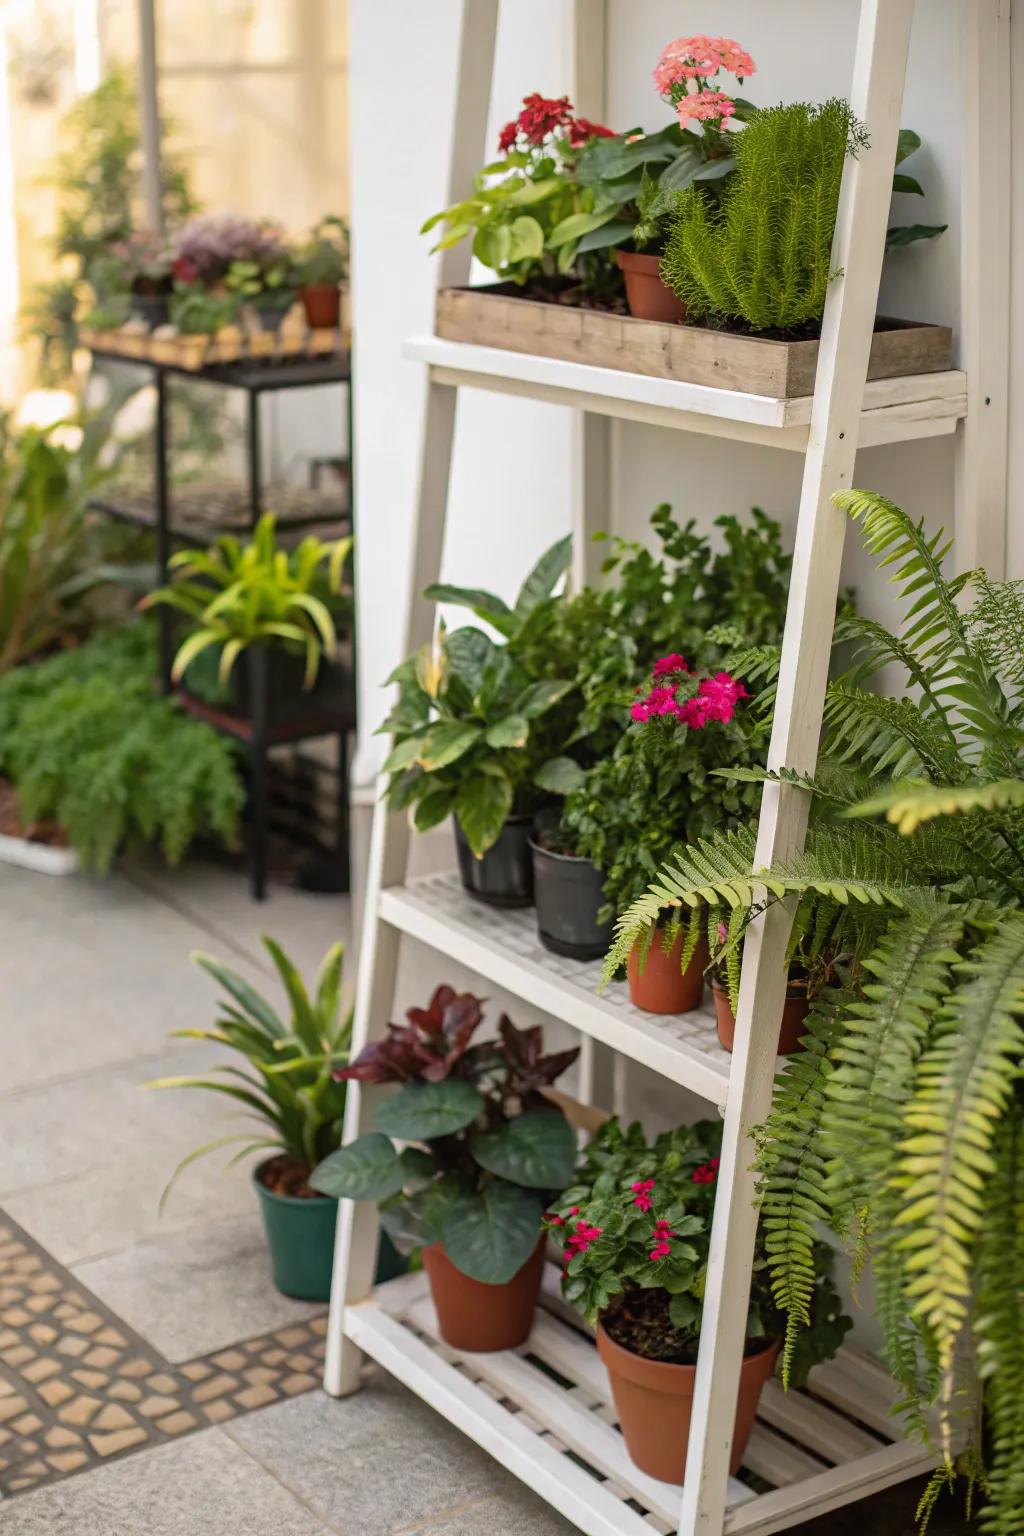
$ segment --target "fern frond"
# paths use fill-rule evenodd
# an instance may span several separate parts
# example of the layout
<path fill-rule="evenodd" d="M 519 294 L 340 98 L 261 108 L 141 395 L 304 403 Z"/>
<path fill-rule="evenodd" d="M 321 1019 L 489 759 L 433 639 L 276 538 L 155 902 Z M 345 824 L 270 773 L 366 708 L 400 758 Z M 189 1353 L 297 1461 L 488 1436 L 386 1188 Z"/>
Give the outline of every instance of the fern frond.
<path fill-rule="evenodd" d="M 759 1202 L 773 1298 L 787 1319 L 782 1358 L 782 1379 L 786 1386 L 800 1329 L 810 1325 L 810 1306 L 815 1282 L 814 1249 L 818 1224 L 829 1221 L 831 1213 L 826 1188 L 827 1171 L 819 1131 L 826 1102 L 826 1085 L 832 1070 L 829 1053 L 844 1027 L 844 1010 L 852 995 L 835 989 L 820 995 L 807 1020 L 803 1050 L 789 1057 L 784 1070 L 777 1076 L 771 1112 L 766 1122 L 754 1131 Z"/>
<path fill-rule="evenodd" d="M 1024 779 L 1002 779 L 985 782 L 973 782 L 956 785 L 935 785 L 913 781 L 899 783 L 848 809 L 846 814 L 852 816 L 874 816 L 884 812 L 888 821 L 896 826 L 901 835 L 911 835 L 923 823 L 939 817 L 969 814 L 978 810 L 990 812 L 1024 807 Z"/>
<path fill-rule="evenodd" d="M 986 1218 L 978 1236 L 976 1259 L 977 1288 L 974 1327 L 978 1345 L 980 1372 L 986 1383 L 985 1402 L 991 1446 L 987 1503 L 980 1522 L 986 1536 L 1024 1536 L 1024 1109 L 1015 1101 L 1003 1121 L 992 1147 L 994 1170 L 986 1192 Z"/>
<path fill-rule="evenodd" d="M 1024 1038 L 1018 1019 L 1024 1009 L 1024 916 L 990 913 L 986 930 L 967 959 L 957 967 L 957 988 L 937 1017 L 933 1040 L 919 1062 L 914 1096 L 905 1109 L 904 1122 L 910 1134 L 901 1144 L 895 1183 L 904 1197 L 899 1217 L 914 1313 L 934 1329 L 941 1368 L 949 1381 L 954 1348 L 967 1318 L 971 1292 L 971 1248 L 985 1219 L 986 1186 L 994 1170 L 992 1143 L 1020 1072 Z"/>
<path fill-rule="evenodd" d="M 888 699 L 840 680 L 828 687 L 824 714 L 826 726 L 825 751 L 835 755 L 842 762 L 854 761 L 895 778 L 915 777 L 924 774 L 944 780 L 963 778 L 969 773 L 955 744 L 951 742 L 944 728 L 925 716 L 910 699 Z"/>

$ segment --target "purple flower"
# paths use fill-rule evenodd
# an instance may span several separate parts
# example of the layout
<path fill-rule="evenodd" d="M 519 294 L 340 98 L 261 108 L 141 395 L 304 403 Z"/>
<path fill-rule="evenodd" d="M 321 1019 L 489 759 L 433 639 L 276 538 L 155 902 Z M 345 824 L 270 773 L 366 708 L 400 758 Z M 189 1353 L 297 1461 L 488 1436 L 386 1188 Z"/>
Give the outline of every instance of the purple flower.
<path fill-rule="evenodd" d="M 220 280 L 235 261 L 252 261 L 265 268 L 284 261 L 287 255 L 282 232 L 277 226 L 265 221 L 259 223 L 227 213 L 195 217 L 182 230 L 175 247 L 175 265 L 179 272 L 189 271 L 194 274 L 194 280 L 209 284 Z"/>

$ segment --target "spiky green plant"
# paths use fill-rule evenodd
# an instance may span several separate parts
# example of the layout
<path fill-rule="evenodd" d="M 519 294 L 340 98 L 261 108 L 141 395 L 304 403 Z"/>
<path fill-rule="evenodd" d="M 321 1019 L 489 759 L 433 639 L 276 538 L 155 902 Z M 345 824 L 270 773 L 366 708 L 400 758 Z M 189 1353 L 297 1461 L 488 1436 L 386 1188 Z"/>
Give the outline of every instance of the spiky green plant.
<path fill-rule="evenodd" d="M 719 199 L 709 199 L 698 185 L 678 193 L 662 265 L 662 275 L 695 318 L 762 331 L 789 331 L 820 319 L 832 276 L 831 249 L 844 162 L 867 144 L 865 132 L 845 101 L 836 98 L 819 105 L 799 102 L 755 112 L 735 141 L 736 167 Z"/>
<path fill-rule="evenodd" d="M 823 763 L 814 779 L 787 772 L 777 777 L 810 790 L 814 813 L 804 852 L 769 871 L 755 868 L 751 834 L 720 835 L 674 854 L 618 926 L 608 972 L 666 911 L 700 908 L 729 915 L 731 938 L 767 903 L 783 899 L 839 901 L 871 938 L 870 947 L 820 999 L 808 1024 L 807 1051 L 790 1059 L 777 1084 L 771 1115 L 755 1135 L 775 1297 L 788 1316 L 787 1360 L 807 1319 L 808 1281 L 817 1224 L 825 1220 L 847 1241 L 858 1265 L 871 1262 L 888 1358 L 912 1422 L 922 1434 L 936 1433 L 941 1463 L 923 1512 L 950 1476 L 958 1445 L 976 1440 L 967 1454 L 987 1496 L 980 1523 L 987 1536 L 1024 1534 L 1024 662 L 1024 583 L 992 583 L 978 572 L 946 579 L 941 568 L 949 546 L 878 495 L 853 491 L 834 498 L 862 525 L 866 545 L 894 574 L 908 618 L 898 638 L 868 619 L 844 617 L 837 631 L 860 646 L 854 668 L 828 689 Z M 894 700 L 867 689 L 881 666 L 902 666 L 908 689 Z M 984 1440 L 978 1440 L 979 1404 L 988 1412 Z"/>

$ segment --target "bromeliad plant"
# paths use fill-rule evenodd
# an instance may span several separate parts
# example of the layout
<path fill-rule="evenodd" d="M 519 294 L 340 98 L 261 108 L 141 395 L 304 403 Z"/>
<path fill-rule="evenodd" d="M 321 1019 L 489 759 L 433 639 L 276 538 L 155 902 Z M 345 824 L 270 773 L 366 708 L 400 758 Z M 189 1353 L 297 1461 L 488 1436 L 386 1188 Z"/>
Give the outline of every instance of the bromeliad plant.
<path fill-rule="evenodd" d="M 374 1084 L 399 1083 L 399 1091 L 376 1106 L 373 1130 L 327 1158 L 314 1174 L 313 1186 L 327 1195 L 379 1203 L 384 1227 L 400 1246 L 442 1243 L 449 1259 L 464 1275 L 487 1284 L 505 1284 L 519 1271 L 537 1247 L 546 1203 L 571 1181 L 576 1158 L 576 1138 L 564 1115 L 542 1093 L 577 1059 L 577 1048 L 544 1056 L 540 1026 L 518 1030 L 504 1014 L 498 1023 L 499 1039 L 472 1043 L 483 1016 L 480 999 L 440 985 L 425 1009 L 409 1009 L 405 1026 L 390 1024 L 385 1040 L 367 1046 L 339 1078 Z M 399 1151 L 392 1138 L 407 1144 Z"/>
<path fill-rule="evenodd" d="M 623 1130 L 614 1118 L 605 1124 L 589 1145 L 576 1180 L 548 1214 L 548 1228 L 564 1253 L 563 1293 L 594 1327 L 599 1323 L 617 1344 L 647 1359 L 688 1366 L 696 1362 L 721 1140 L 721 1123 L 705 1122 L 665 1132 L 649 1144 L 639 1123 Z M 793 1380 L 802 1385 L 813 1366 L 835 1354 L 852 1323 L 842 1312 L 831 1278 L 832 1250 L 822 1243 L 815 1246 L 810 1277 L 813 1324 L 802 1337 L 800 1355 L 792 1364 Z M 746 1333 L 748 1351 L 782 1336 L 786 1324 L 772 1297 L 765 1232 L 758 1243 Z"/>
<path fill-rule="evenodd" d="M 195 626 L 179 648 L 172 669 L 173 678 L 180 681 L 193 661 L 210 647 L 220 647 L 219 677 L 225 684 L 240 654 L 254 644 L 277 646 L 305 657 L 305 688 L 313 687 L 324 654 L 332 655 L 338 640 L 331 604 L 341 595 L 344 568 L 352 545 L 351 537 L 327 542 L 308 536 L 291 552 L 277 548 L 274 516 L 268 512 L 259 520 L 251 544 L 242 547 L 234 537 L 223 536 L 209 549 L 179 551 L 169 562 L 175 573 L 172 583 L 151 593 L 140 605 L 145 608 L 164 603 L 186 614 Z"/>
<path fill-rule="evenodd" d="M 979 571 L 947 579 L 941 567 L 949 546 L 876 494 L 849 491 L 835 498 L 863 527 L 867 548 L 894 570 L 909 615 L 901 637 L 866 619 L 844 619 L 839 632 L 862 646 L 856 667 L 828 689 L 824 762 L 815 777 L 780 776 L 811 791 L 817 812 L 803 854 L 770 871 L 755 868 L 750 834 L 712 836 L 668 859 L 649 890 L 622 919 L 615 949 L 621 955 L 666 908 L 748 909 L 760 887 L 774 900 L 817 893 L 847 905 L 852 925 L 867 927 L 872 939 L 858 975 L 841 976 L 823 992 L 809 1021 L 808 1051 L 791 1058 L 777 1085 L 772 1114 L 758 1134 L 763 1219 L 772 1239 L 770 1270 L 774 1297 L 787 1316 L 786 1364 L 808 1319 L 808 1266 L 819 1222 L 827 1222 L 846 1239 L 859 1266 L 871 1262 L 889 1362 L 918 1431 L 927 1434 L 929 1405 L 939 1404 L 941 1466 L 923 1507 L 927 1510 L 953 1472 L 956 1431 L 970 1443 L 968 1466 L 986 1496 L 981 1528 L 993 1536 L 1019 1536 L 1024 1529 L 1024 1321 L 1020 1275 L 1024 1270 L 1024 856 L 1024 585 L 991 582 Z M 876 695 L 865 685 L 890 664 L 902 670 L 908 686 L 896 699 Z"/>
<path fill-rule="evenodd" d="M 493 845 L 509 815 L 528 813 L 561 788 L 567 762 L 557 755 L 570 732 L 557 708 L 573 688 L 573 679 L 540 675 L 539 651 L 562 599 L 553 592 L 569 565 L 570 541 L 564 538 L 547 551 L 528 575 L 512 608 L 491 593 L 439 584 L 427 589 L 427 598 L 467 605 L 503 636 L 501 645 L 479 628 L 469 626 L 447 633 L 442 626 L 436 638 L 395 669 L 388 681 L 399 684 L 399 699 L 380 730 L 393 736 L 393 747 L 383 767 L 390 777 L 386 795 L 395 809 L 410 808 L 414 827 L 425 832 L 454 812 L 477 858 Z"/>
<path fill-rule="evenodd" d="M 309 1194 L 310 1173 L 340 1144 L 346 1090 L 337 1073 L 348 1059 L 353 1017 L 342 1009 L 341 993 L 344 947 L 338 942 L 324 956 L 310 996 L 293 962 L 270 936 L 262 940 L 284 987 L 292 1014 L 286 1023 L 265 998 L 233 970 L 207 955 L 196 951 L 191 958 L 224 989 L 227 997 L 219 1002 L 220 1015 L 213 1029 L 190 1028 L 173 1031 L 171 1037 L 195 1039 L 226 1046 L 242 1058 L 248 1071 L 232 1065 L 219 1066 L 207 1077 L 177 1076 L 151 1081 L 150 1088 L 198 1090 L 223 1095 L 243 1107 L 259 1123 L 260 1133 L 227 1134 L 194 1150 L 183 1159 L 163 1192 L 161 1207 L 184 1168 L 218 1150 L 234 1146 L 234 1163 L 259 1150 L 276 1154 L 261 1166 L 260 1177 L 267 1188 L 284 1195 Z"/>

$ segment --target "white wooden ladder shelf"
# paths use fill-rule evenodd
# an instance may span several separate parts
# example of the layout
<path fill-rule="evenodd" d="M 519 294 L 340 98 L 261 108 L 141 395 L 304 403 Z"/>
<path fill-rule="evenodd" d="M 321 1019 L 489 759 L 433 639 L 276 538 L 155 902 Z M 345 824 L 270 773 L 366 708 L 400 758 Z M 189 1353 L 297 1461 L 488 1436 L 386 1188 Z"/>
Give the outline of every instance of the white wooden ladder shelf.
<path fill-rule="evenodd" d="M 782 1531 L 931 1467 L 928 1450 L 899 1438 L 888 1374 L 849 1349 L 814 1373 L 808 1392 L 787 1395 L 770 1383 L 739 1479 L 728 1477 L 729 1449 L 744 1335 L 756 1225 L 748 1132 L 769 1110 L 774 1070 L 773 1027 L 781 1013 L 787 919 L 775 907 L 746 939 L 734 1053 L 721 1052 L 709 1013 L 662 1020 L 635 1011 L 618 989 L 596 997 L 597 968 L 559 959 L 538 945 L 531 914 L 485 910 L 465 896 L 453 875 L 406 883 L 410 834 L 405 819 L 380 806 L 375 813 L 356 1004 L 354 1049 L 379 1036 L 392 1013 L 399 941 L 406 934 L 580 1031 L 585 1081 L 593 1079 L 596 1049 L 642 1063 L 722 1109 L 725 1123 L 685 1486 L 680 1490 L 643 1476 L 629 1461 L 615 1423 L 605 1375 L 585 1331 L 548 1286 L 534 1332 L 523 1350 L 488 1356 L 461 1355 L 440 1343 L 423 1276 L 406 1277 L 373 1290 L 378 1216 L 370 1205 L 340 1204 L 325 1381 L 334 1396 L 355 1391 L 364 1355 L 388 1369 L 590 1536 L 642 1536 L 653 1531 L 693 1536 Z M 421 593 L 440 573 L 457 391 L 464 384 L 571 405 L 578 411 L 577 575 L 586 571 L 585 536 L 600 524 L 608 452 L 600 434 L 609 416 L 799 450 L 804 472 L 769 765 L 811 770 L 815 762 L 845 527 L 830 492 L 850 485 L 857 446 L 958 432 L 958 541 L 999 573 L 1005 484 L 1007 230 L 997 210 L 1009 198 L 1005 164 L 965 165 L 963 352 L 967 369 L 864 386 L 880 277 L 914 0 L 862 0 L 850 101 L 870 135 L 871 148 L 845 168 L 833 261 L 843 274 L 828 291 L 814 397 L 783 402 L 426 337 L 409 343 L 406 352 L 426 365 L 422 447 L 405 655 L 431 637 L 435 614 Z M 483 157 L 499 0 L 464 0 L 448 203 L 462 197 Z M 997 116 L 983 142 L 1007 143 L 1008 0 L 962 0 L 965 142 L 980 159 L 983 68 L 987 117 Z M 807 816 L 802 792 L 768 786 L 759 822 L 758 857 L 767 864 L 800 848 Z M 576 106 L 600 117 L 602 0 L 575 0 Z M 345 1140 L 367 1130 L 372 1091 L 350 1084 Z M 469 280 L 469 251 L 462 245 L 442 254 L 438 282 L 451 287 Z"/>

